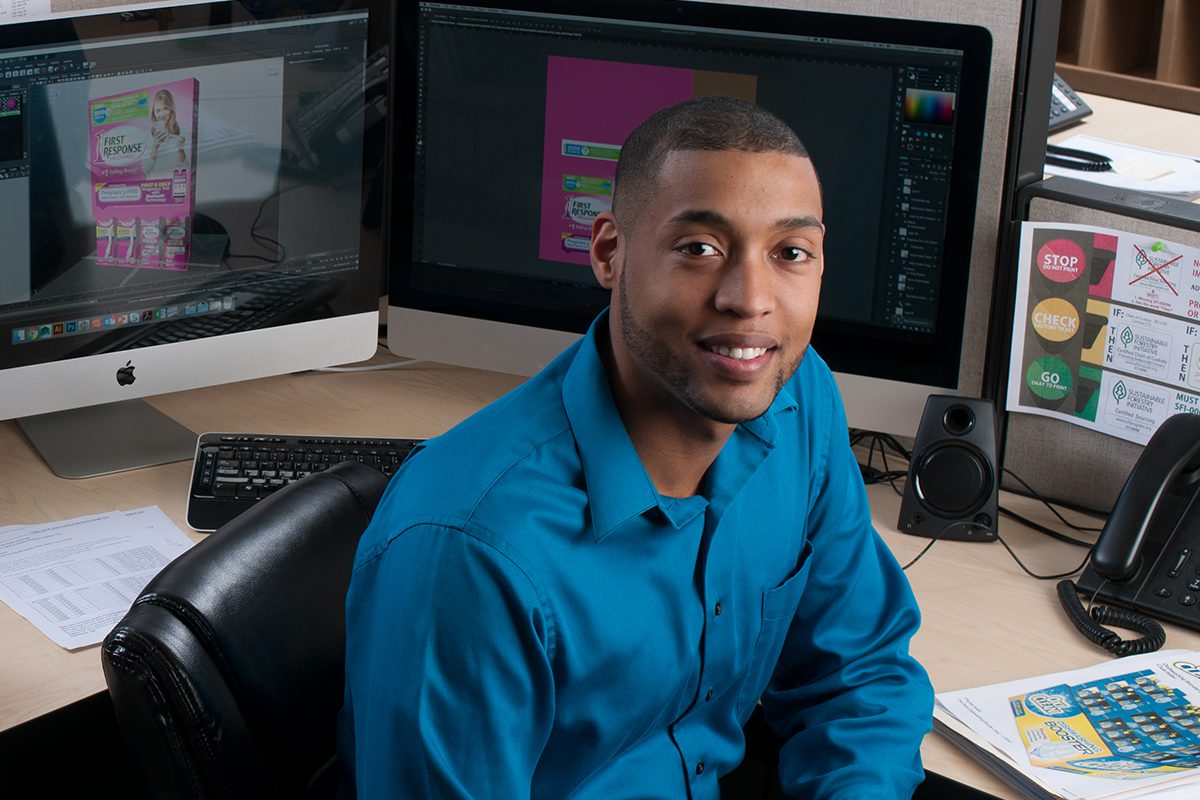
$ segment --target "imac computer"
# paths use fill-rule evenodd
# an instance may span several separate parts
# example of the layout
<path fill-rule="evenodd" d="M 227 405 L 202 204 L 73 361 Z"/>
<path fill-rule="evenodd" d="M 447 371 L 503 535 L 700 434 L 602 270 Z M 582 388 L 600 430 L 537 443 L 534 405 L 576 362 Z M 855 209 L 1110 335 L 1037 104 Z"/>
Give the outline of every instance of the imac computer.
<path fill-rule="evenodd" d="M 530 375 L 581 333 L 609 300 L 591 274 L 588 253 L 591 219 L 611 203 L 615 162 L 626 135 L 649 114 L 672 103 L 701 95 L 728 95 L 755 102 L 794 127 L 810 153 L 822 183 L 827 227 L 823 287 L 813 344 L 838 375 L 852 427 L 912 435 L 928 394 L 958 392 L 992 50 L 990 32 L 974 25 L 691 2 L 469 1 L 460 3 L 419 2 L 400 14 L 396 47 L 398 67 L 413 77 L 395 81 L 397 115 L 388 345 L 397 354 Z"/>
<path fill-rule="evenodd" d="M 316 0 L 295 4 L 235 2 L 144 8 L 125 13 L 67 16 L 0 27 L 0 274 L 0 419 L 18 419 L 24 432 L 56 473 L 71 478 L 191 457 L 196 436 L 135 398 L 359 360 L 372 356 L 377 345 L 387 173 L 384 167 L 390 14 L 384 2 Z"/>

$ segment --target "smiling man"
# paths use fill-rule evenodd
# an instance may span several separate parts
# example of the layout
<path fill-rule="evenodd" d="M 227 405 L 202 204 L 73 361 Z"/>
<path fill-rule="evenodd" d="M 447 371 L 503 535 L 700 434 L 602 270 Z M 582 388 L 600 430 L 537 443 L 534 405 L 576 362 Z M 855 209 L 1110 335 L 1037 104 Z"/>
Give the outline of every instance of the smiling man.
<path fill-rule="evenodd" d="M 863 487 L 847 441 L 845 417 L 829 370 L 809 347 L 824 266 L 821 193 L 815 170 L 796 134 L 771 114 L 738 100 L 703 97 L 659 111 L 630 135 L 619 158 L 613 211 L 600 214 L 593 226 L 592 269 L 613 300 L 584 338 L 520 388 L 415 453 L 396 477 L 360 545 L 348 600 L 347 690 L 340 744 L 351 782 L 361 797 L 718 798 L 720 778 L 744 758 L 743 727 L 761 700 L 765 720 L 781 740 L 779 782 L 787 796 L 810 798 L 908 798 L 922 777 L 918 745 L 930 725 L 932 694 L 925 672 L 907 653 L 919 616 L 904 575 L 872 529 Z"/>

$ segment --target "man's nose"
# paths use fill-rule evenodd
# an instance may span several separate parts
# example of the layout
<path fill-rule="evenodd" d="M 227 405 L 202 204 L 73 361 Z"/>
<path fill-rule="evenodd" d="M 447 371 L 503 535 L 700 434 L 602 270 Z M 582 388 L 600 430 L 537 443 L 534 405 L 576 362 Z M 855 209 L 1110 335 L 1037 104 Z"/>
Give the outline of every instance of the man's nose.
<path fill-rule="evenodd" d="M 743 254 L 727 262 L 722 271 L 716 292 L 715 303 L 718 310 L 746 318 L 754 318 L 771 312 L 775 305 L 775 290 L 773 270 L 765 257 Z"/>

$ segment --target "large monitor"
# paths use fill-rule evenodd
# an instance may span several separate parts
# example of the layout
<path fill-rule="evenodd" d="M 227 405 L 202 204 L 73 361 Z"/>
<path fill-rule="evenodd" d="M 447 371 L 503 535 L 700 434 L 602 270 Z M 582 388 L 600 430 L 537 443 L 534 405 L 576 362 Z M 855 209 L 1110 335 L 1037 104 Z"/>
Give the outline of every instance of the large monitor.
<path fill-rule="evenodd" d="M 55 471 L 72 478 L 191 455 L 196 436 L 131 398 L 360 360 L 375 353 L 384 244 L 381 233 L 387 184 L 384 166 L 390 18 L 385 2 L 325 0 L 278 4 L 246 0 L 54 19 L 0 27 L 0 227 L 5 233 L 0 265 L 0 419 L 16 418 Z"/>
<path fill-rule="evenodd" d="M 904 434 L 915 431 L 927 394 L 958 391 L 991 61 L 991 36 L 981 26 L 687 2 L 558 2 L 550 0 L 484 0 L 463 3 L 419 2 L 400 20 L 397 58 L 412 75 L 413 96 L 397 95 L 397 107 L 412 109 L 397 128 L 396 167 L 403 183 L 396 188 L 388 331 L 389 347 L 397 353 L 531 375 L 584 328 L 609 299 L 591 276 L 587 251 L 591 218 L 610 203 L 615 160 L 625 136 L 651 112 L 686 98 L 710 94 L 735 95 L 768 108 L 794 127 L 812 155 L 825 192 L 826 266 L 814 345 L 838 375 L 853 426 Z M 398 94 L 411 82 L 398 79 Z"/>

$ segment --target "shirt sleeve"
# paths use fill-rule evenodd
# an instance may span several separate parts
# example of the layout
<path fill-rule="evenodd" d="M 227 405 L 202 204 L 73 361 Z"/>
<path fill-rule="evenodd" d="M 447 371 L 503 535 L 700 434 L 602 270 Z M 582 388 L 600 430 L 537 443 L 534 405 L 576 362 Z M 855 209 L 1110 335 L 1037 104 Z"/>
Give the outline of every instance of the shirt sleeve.
<path fill-rule="evenodd" d="M 354 781 L 358 798 L 529 798 L 533 772 L 550 733 L 554 710 L 551 668 L 552 632 L 533 583 L 508 555 L 457 528 L 424 524 L 406 530 L 355 571 L 347 601 L 347 684 L 343 726 L 349 716 Z"/>
<path fill-rule="evenodd" d="M 845 433 L 846 423 L 840 399 L 831 385 L 825 463 L 818 465 L 808 522 L 812 564 L 809 580 L 787 633 L 784 648 L 762 702 L 768 724 L 785 740 L 780 753 L 780 781 L 788 796 L 810 798 L 909 798 L 923 777 L 918 747 L 932 724 L 933 691 L 925 671 L 908 653 L 909 640 L 919 627 L 919 610 L 903 572 L 872 526 L 864 487 Z"/>

